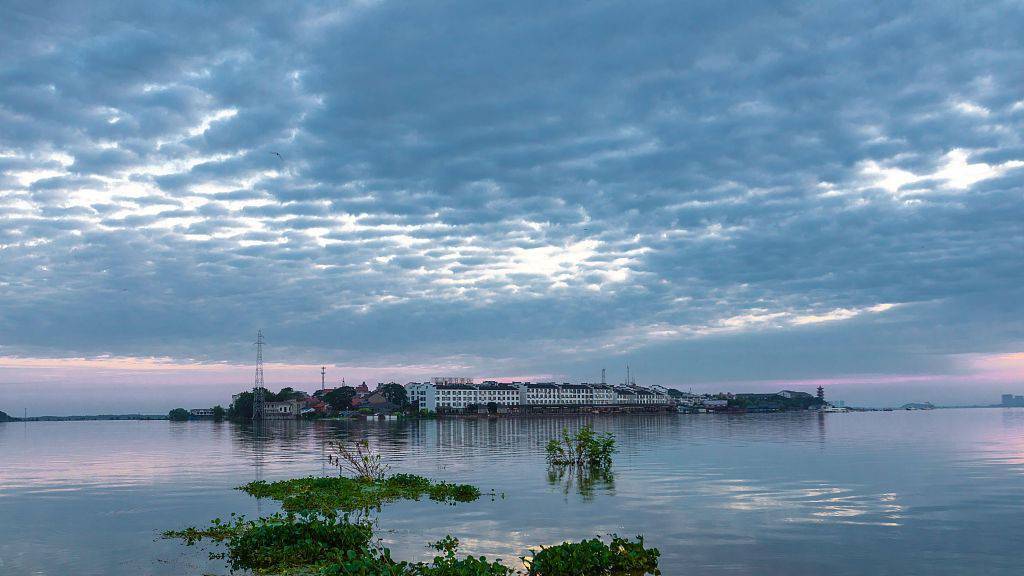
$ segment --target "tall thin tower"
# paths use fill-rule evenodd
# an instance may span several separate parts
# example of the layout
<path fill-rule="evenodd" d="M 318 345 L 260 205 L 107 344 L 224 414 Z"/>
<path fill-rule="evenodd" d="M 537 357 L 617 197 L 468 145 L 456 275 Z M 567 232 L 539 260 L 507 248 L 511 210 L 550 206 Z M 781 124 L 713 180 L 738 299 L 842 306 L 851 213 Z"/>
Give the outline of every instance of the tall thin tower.
<path fill-rule="evenodd" d="M 606 369 L 602 367 L 601 374 L 601 383 L 602 385 L 606 384 Z"/>
<path fill-rule="evenodd" d="M 322 365 L 321 370 L 321 391 L 325 390 L 325 385 L 326 367 Z"/>
<path fill-rule="evenodd" d="M 253 420 L 263 420 L 265 417 L 265 397 L 264 393 L 265 389 L 262 348 L 264 343 L 263 334 L 259 329 L 256 343 L 257 349 L 257 358 L 253 394 Z"/>

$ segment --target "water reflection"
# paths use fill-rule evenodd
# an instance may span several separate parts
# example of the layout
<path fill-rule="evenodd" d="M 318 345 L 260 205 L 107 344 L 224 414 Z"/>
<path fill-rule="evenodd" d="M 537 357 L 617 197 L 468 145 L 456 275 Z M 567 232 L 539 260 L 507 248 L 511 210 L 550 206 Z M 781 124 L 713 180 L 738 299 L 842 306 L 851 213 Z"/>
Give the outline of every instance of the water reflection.
<path fill-rule="evenodd" d="M 548 467 L 548 482 L 552 485 L 561 487 L 564 494 L 575 492 L 579 494 L 584 502 L 593 500 L 595 490 L 599 490 L 602 494 L 614 495 L 614 474 L 611 469 L 569 465 L 553 465 Z"/>
<path fill-rule="evenodd" d="M 395 503 L 378 515 L 385 539 L 399 557 L 426 558 L 425 543 L 451 533 L 464 541 L 465 552 L 514 559 L 533 545 L 614 532 L 626 535 L 641 533 L 663 552 L 664 574 L 723 574 L 1017 573 L 1017 554 L 1024 539 L 1024 409 L 839 414 L 574 416 L 525 419 L 453 419 L 406 422 L 270 422 L 260 426 L 205 422 L 91 422 L 0 424 L 0 574 L 225 574 L 224 566 L 194 551 L 153 538 L 158 530 L 195 524 L 235 511 L 249 514 L 274 512 L 274 502 L 259 502 L 231 488 L 252 480 L 338 473 L 324 462 L 327 442 L 364 439 L 384 454 L 394 471 L 474 484 L 505 496 L 451 507 L 427 501 Z M 564 427 L 573 430 L 585 425 L 616 434 L 619 446 L 611 476 L 552 469 L 546 464 L 544 445 Z"/>

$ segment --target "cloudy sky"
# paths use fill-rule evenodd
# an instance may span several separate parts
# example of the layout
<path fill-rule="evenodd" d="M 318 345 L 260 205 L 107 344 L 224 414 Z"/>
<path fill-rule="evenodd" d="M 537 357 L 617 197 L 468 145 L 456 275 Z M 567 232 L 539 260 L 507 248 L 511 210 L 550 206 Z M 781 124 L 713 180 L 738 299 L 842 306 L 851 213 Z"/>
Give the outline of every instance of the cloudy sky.
<path fill-rule="evenodd" d="M 268 385 L 315 387 L 324 363 L 330 380 L 411 380 L 435 375 L 568 380 L 622 379 L 627 361 L 641 383 L 741 391 L 826 385 L 836 398 L 876 405 L 908 401 L 995 402 L 999 391 L 1024 391 L 1024 7 L 1020 2 L 825 3 L 631 2 L 617 1 L 230 3 L 55 3 L 0 1 L 0 408 L 10 412 L 161 411 L 179 404 L 207 405 L 250 383 L 256 329 L 267 334 Z"/>

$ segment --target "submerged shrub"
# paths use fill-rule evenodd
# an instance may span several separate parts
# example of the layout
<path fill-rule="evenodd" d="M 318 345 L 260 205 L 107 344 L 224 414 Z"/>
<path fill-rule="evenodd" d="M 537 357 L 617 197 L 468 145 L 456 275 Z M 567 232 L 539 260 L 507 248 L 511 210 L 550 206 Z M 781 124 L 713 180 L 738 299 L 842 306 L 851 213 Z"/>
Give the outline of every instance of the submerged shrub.
<path fill-rule="evenodd" d="M 370 449 L 368 441 L 363 440 L 349 443 L 339 442 L 333 442 L 329 443 L 332 453 L 328 455 L 328 461 L 342 471 L 347 471 L 353 473 L 357 479 L 372 481 L 383 480 L 390 468 L 388 464 L 384 462 L 380 454 Z"/>
<path fill-rule="evenodd" d="M 660 574 L 657 566 L 660 552 L 657 548 L 644 548 L 642 536 L 638 536 L 636 541 L 621 538 L 612 534 L 610 545 L 598 538 L 590 539 L 575 543 L 567 542 L 552 547 L 543 547 L 531 558 L 522 558 L 530 576 L 600 576 Z"/>
<path fill-rule="evenodd" d="M 608 468 L 612 462 L 612 455 L 616 450 L 614 437 L 611 433 L 597 434 L 591 426 L 587 425 L 578 430 L 574 435 L 569 433 L 568 429 L 563 428 L 561 436 L 549 441 L 546 447 L 548 463 L 556 465 L 570 465 Z"/>

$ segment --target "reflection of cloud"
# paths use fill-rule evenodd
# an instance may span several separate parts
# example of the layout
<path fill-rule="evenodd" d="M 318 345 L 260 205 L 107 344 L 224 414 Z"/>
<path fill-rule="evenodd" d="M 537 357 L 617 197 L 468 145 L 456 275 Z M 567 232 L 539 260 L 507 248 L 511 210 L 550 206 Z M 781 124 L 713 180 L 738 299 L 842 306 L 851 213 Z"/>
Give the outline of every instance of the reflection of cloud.
<path fill-rule="evenodd" d="M 785 513 L 787 522 L 848 523 L 882 526 L 900 526 L 899 520 L 903 507 L 897 503 L 897 495 L 893 493 L 869 494 L 854 493 L 851 489 L 834 486 L 812 485 L 803 485 L 788 489 L 769 489 L 752 485 L 743 480 L 709 481 L 695 488 L 698 492 L 712 494 L 725 499 L 725 509 L 748 512 L 767 511 L 775 510 Z"/>

